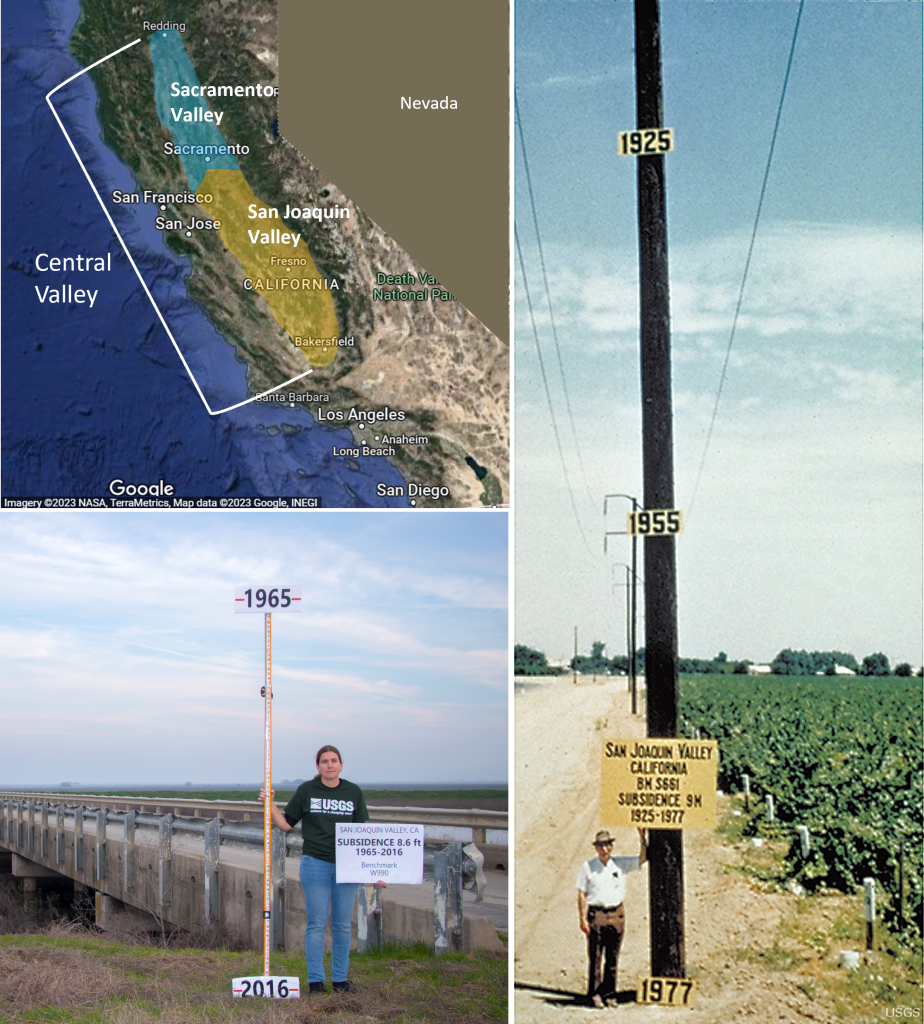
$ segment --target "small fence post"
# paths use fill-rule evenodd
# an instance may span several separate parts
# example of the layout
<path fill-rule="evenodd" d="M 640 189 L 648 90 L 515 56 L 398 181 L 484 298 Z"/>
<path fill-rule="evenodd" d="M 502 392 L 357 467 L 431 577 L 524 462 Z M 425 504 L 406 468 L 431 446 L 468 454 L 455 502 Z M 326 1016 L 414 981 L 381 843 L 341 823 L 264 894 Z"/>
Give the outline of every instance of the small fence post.
<path fill-rule="evenodd" d="M 97 833 L 96 842 L 96 875 L 97 881 L 107 879 L 106 865 L 106 836 L 107 810 L 104 806 L 96 811 L 96 829 Z"/>
<path fill-rule="evenodd" d="M 271 884 L 271 928 L 273 949 L 284 952 L 285 946 L 286 845 L 286 833 L 276 828 L 271 830 L 270 880 Z"/>
<path fill-rule="evenodd" d="M 162 907 L 171 905 L 171 888 L 172 882 L 171 871 L 172 849 L 172 830 L 173 814 L 169 812 L 159 818 L 158 826 L 159 832 L 159 868 L 158 905 Z"/>
<path fill-rule="evenodd" d="M 133 809 L 125 813 L 123 820 L 123 891 L 126 895 L 130 891 L 136 888 L 135 832 L 137 812 Z"/>
<path fill-rule="evenodd" d="M 205 869 L 204 885 L 205 891 L 205 919 L 207 925 L 219 922 L 219 883 L 218 879 L 221 819 L 217 817 L 206 822 L 204 837 L 205 847 L 204 865 Z"/>
<path fill-rule="evenodd" d="M 772 824 L 774 821 L 774 805 L 773 796 L 770 794 L 766 794 L 765 797 L 767 821 Z"/>
<path fill-rule="evenodd" d="M 873 878 L 868 877 L 863 879 L 864 891 L 864 915 L 866 922 L 866 950 L 874 950 L 875 894 L 875 882 Z"/>
<path fill-rule="evenodd" d="M 798 825 L 797 828 L 800 838 L 802 858 L 807 858 L 810 851 L 810 841 L 808 828 L 803 825 Z"/>
<path fill-rule="evenodd" d="M 75 810 L 75 871 L 83 872 L 84 868 L 83 818 L 85 809 L 84 805 L 76 805 Z"/>
<path fill-rule="evenodd" d="M 745 803 L 745 811 L 749 813 L 750 787 L 750 779 L 749 775 L 745 774 L 743 776 Z"/>
<path fill-rule="evenodd" d="M 447 952 L 462 951 L 462 843 L 449 843 L 446 847 L 434 854 L 434 902 L 435 924 L 435 951 L 437 955 Z"/>
<path fill-rule="evenodd" d="M 903 932 L 905 927 L 904 908 L 903 898 L 904 894 L 903 848 L 903 839 L 899 842 L 898 865 L 898 911 L 899 933 Z"/>
<path fill-rule="evenodd" d="M 63 864 L 65 860 L 65 804 L 56 805 L 56 863 Z"/>
<path fill-rule="evenodd" d="M 45 859 L 48 855 L 49 845 L 48 822 L 49 805 L 47 801 L 43 801 L 41 807 L 41 856 Z"/>

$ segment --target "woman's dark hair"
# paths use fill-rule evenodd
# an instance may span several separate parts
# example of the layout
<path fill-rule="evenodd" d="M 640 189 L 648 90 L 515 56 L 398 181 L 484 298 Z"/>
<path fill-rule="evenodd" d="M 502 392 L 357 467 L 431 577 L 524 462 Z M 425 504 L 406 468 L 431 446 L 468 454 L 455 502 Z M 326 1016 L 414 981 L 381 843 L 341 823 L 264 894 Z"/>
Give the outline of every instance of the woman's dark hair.
<path fill-rule="evenodd" d="M 325 745 L 320 748 L 316 756 L 316 767 L 319 763 L 321 755 L 327 752 L 334 752 L 342 764 L 342 757 L 338 749 L 332 745 Z"/>

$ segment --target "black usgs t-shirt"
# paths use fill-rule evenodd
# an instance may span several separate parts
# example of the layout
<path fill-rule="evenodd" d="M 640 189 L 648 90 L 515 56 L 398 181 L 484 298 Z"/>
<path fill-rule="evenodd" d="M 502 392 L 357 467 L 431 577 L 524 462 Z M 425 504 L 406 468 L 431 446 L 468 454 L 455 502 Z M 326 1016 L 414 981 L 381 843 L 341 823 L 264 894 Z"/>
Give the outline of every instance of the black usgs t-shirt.
<path fill-rule="evenodd" d="M 367 822 L 369 818 L 362 792 L 359 786 L 340 777 L 337 787 L 328 787 L 318 777 L 300 785 L 284 810 L 284 815 L 294 823 L 301 821 L 304 840 L 303 853 L 320 860 L 335 863 L 336 822 Z"/>

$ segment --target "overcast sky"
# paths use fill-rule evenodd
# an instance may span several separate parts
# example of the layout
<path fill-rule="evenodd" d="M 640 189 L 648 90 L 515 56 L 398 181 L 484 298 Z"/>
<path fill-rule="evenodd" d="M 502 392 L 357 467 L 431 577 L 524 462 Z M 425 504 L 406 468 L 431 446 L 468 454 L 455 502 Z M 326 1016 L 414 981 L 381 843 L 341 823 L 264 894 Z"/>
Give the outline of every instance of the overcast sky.
<path fill-rule="evenodd" d="M 674 129 L 676 151 L 666 158 L 672 316 L 676 504 L 689 518 L 678 543 L 679 639 L 682 656 L 770 659 L 783 647 L 845 650 L 859 658 L 881 649 L 893 661 L 922 662 L 921 4 L 806 2 L 726 385 L 695 501 L 694 490 L 721 374 L 798 10 L 796 2 L 732 2 L 661 4 L 665 125 Z M 625 651 L 624 568 L 630 549 L 626 538 L 611 538 L 604 558 L 603 531 L 624 529 L 626 503 L 615 502 L 604 520 L 603 496 L 617 491 L 642 496 L 638 363 L 636 166 L 615 153 L 617 133 L 635 127 L 633 5 L 609 0 L 521 0 L 515 7 L 517 92 L 574 426 L 572 433 L 546 305 L 521 152 L 516 141 L 515 212 L 555 412 L 579 517 L 574 515 L 552 428 L 519 266 L 516 270 L 516 639 L 559 659 L 570 656 L 576 624 L 582 651 L 601 638 L 610 653 Z"/>
<path fill-rule="evenodd" d="M 260 781 L 263 773 L 263 615 L 234 615 L 235 585 L 302 585 L 302 613 L 273 615 L 274 780 L 312 777 L 316 749 L 331 742 L 343 752 L 344 777 L 363 784 L 385 781 L 501 781 L 507 779 L 507 513 L 331 510 L 303 515 L 275 512 L 40 511 L 3 513 L 2 543 L 4 585 L 0 594 L 0 673 L 4 690 L 0 777 L 1 783 L 239 783 Z"/>

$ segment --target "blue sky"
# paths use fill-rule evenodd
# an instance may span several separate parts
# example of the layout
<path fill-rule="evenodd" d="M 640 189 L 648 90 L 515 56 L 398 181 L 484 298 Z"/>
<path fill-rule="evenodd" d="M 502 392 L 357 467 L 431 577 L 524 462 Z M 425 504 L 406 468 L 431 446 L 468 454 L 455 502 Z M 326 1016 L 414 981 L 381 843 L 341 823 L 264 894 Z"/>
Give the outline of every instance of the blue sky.
<path fill-rule="evenodd" d="M 696 481 L 725 356 L 799 3 L 730 1 L 661 4 L 665 124 L 675 130 L 675 151 L 666 161 L 671 286 L 676 504 L 688 514 L 687 532 L 677 541 L 680 654 L 769 660 L 783 646 L 846 650 L 860 658 L 874 651 L 922 664 L 922 539 L 921 4 L 806 2 L 747 285 L 718 416 L 698 488 Z M 601 638 L 612 652 L 624 650 L 623 562 L 630 557 L 626 539 L 611 538 L 604 558 L 603 533 L 624 528 L 623 505 L 602 516 L 605 493 L 641 493 L 635 163 L 616 154 L 617 132 L 634 127 L 633 5 L 609 0 L 520 0 L 515 7 L 517 92 L 574 426 L 572 433 L 546 305 L 521 152 L 516 141 L 515 214 L 555 410 L 583 534 L 576 521 L 552 431 L 520 270 L 516 266 L 516 638 L 560 659 L 570 654 L 576 624 L 582 649 Z"/>
<path fill-rule="evenodd" d="M 302 585 L 302 613 L 273 616 L 274 778 L 311 777 L 315 751 L 332 742 L 343 752 L 345 777 L 358 782 L 496 780 L 507 778 L 507 514 L 401 511 L 374 513 L 335 510 L 301 516 L 278 512 L 54 512 L 4 514 L 2 549 L 5 585 L 0 598 L 0 674 L 4 681 L 4 740 L 0 757 L 0 780 L 5 783 L 116 782 L 248 782 L 261 780 L 263 748 L 263 617 L 233 612 L 236 584 Z"/>

